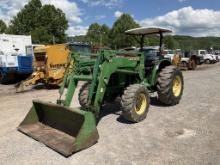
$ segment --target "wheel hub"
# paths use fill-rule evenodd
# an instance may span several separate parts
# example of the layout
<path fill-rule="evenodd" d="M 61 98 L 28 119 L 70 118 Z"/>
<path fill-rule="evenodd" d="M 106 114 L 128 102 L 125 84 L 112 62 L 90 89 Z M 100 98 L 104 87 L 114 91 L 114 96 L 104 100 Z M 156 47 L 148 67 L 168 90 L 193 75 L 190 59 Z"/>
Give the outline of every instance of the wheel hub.
<path fill-rule="evenodd" d="M 135 110 L 138 115 L 140 115 L 144 113 L 147 106 L 147 101 L 146 96 L 142 93 L 138 95 L 135 106 Z"/>

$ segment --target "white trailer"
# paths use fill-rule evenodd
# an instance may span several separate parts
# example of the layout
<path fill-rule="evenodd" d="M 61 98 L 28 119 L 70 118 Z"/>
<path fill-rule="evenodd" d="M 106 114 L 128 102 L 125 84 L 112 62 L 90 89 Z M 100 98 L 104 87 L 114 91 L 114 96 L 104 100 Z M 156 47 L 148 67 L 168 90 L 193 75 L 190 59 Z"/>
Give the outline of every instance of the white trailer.
<path fill-rule="evenodd" d="M 31 36 L 19 35 L 0 34 L 0 82 L 7 81 L 8 77 L 12 77 L 8 75 L 10 75 L 18 72 L 22 73 L 27 71 L 27 73 L 32 71 L 32 64 L 31 57 L 33 55 L 32 44 Z M 30 57 L 25 58 L 27 57 L 25 56 L 30 56 Z"/>

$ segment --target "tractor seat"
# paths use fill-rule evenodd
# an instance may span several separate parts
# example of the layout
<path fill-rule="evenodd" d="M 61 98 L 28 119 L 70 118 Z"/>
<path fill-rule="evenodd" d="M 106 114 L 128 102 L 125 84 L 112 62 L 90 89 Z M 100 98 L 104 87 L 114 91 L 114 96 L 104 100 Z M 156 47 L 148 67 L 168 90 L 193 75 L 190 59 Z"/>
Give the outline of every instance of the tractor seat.
<path fill-rule="evenodd" d="M 157 61 L 159 58 L 157 49 L 147 48 L 149 49 L 143 49 L 144 56 L 145 60 L 144 59 L 145 63 L 145 67 L 150 67 L 154 65 L 154 61 Z"/>

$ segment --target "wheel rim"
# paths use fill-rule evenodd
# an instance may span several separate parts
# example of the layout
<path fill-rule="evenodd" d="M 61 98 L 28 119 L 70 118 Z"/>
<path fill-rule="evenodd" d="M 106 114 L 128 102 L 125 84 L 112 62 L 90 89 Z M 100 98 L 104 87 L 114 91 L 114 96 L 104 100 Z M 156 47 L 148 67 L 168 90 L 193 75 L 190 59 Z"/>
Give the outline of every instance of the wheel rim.
<path fill-rule="evenodd" d="M 139 115 L 142 115 L 145 111 L 148 103 L 146 98 L 145 94 L 141 93 L 142 94 L 139 94 L 136 101 L 135 108 L 134 107 L 135 112 Z"/>
<path fill-rule="evenodd" d="M 182 88 L 182 82 L 180 76 L 176 76 L 173 81 L 173 93 L 175 97 L 178 97 L 180 95 Z"/>

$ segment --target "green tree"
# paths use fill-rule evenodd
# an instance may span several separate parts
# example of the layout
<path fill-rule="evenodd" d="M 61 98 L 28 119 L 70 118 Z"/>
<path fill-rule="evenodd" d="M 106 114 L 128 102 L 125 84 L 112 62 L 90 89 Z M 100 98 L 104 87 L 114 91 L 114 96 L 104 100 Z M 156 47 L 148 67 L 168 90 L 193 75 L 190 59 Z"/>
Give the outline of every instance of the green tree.
<path fill-rule="evenodd" d="M 54 43 L 52 42 L 60 43 L 66 41 L 66 38 L 65 31 L 68 27 L 68 22 L 65 15 L 61 10 L 56 8 L 52 5 L 44 5 L 43 7 L 40 0 L 31 0 L 11 21 L 8 31 L 9 33 L 14 34 L 28 35 L 33 34 L 32 39 L 34 43 Z"/>
<path fill-rule="evenodd" d="M 39 0 L 32 0 L 26 5 L 25 5 L 23 9 L 19 12 L 18 13 L 11 21 L 9 28 L 9 32 L 13 34 L 30 34 L 31 31 L 36 29 L 38 26 L 40 21 L 39 18 L 39 12 L 42 6 L 41 1 Z"/>
<path fill-rule="evenodd" d="M 43 28 L 47 30 L 48 34 L 49 35 L 53 36 L 53 39 L 49 41 L 51 44 L 51 41 L 55 41 L 57 43 L 61 43 L 67 40 L 66 39 L 65 31 L 68 27 L 68 22 L 64 13 L 60 9 L 56 9 L 53 5 L 44 5 L 39 12 L 39 18 L 40 24 L 39 22 L 39 27 Z"/>
<path fill-rule="evenodd" d="M 86 36 L 84 35 L 80 35 L 76 36 L 71 36 L 67 37 L 67 41 L 70 42 L 76 42 L 87 43 L 88 42 Z"/>
<path fill-rule="evenodd" d="M 94 23 L 90 25 L 87 32 L 86 36 L 89 42 L 90 42 L 94 45 L 96 45 L 100 43 L 100 31 L 101 27 L 98 23 Z"/>
<path fill-rule="evenodd" d="M 119 17 L 113 25 L 113 26 L 110 32 L 111 47 L 114 48 L 121 48 L 126 47 L 133 46 L 137 44 L 135 37 L 129 36 L 125 34 L 125 32 L 126 30 L 139 27 L 139 26 L 129 14 L 124 14 L 120 17 Z"/>
<path fill-rule="evenodd" d="M 5 33 L 7 28 L 7 27 L 3 20 L 0 20 L 0 33 Z"/>
<path fill-rule="evenodd" d="M 53 36 L 50 34 L 49 33 L 46 27 L 40 27 L 38 28 L 37 28 L 31 32 L 32 40 L 35 42 L 33 43 L 40 44 L 44 44 L 53 43 Z"/>
<path fill-rule="evenodd" d="M 104 23 L 101 27 L 101 32 L 100 36 L 101 34 L 100 38 L 101 36 L 101 41 L 104 46 L 110 46 L 109 39 L 110 28 L 105 24 Z"/>
<path fill-rule="evenodd" d="M 156 35 L 147 35 L 149 36 L 145 37 L 145 46 L 158 46 L 159 44 L 159 37 Z"/>
<path fill-rule="evenodd" d="M 110 30 L 108 26 L 104 24 L 102 25 L 97 24 L 99 23 L 94 23 L 90 25 L 88 31 L 86 35 L 88 41 L 92 43 L 93 45 L 108 46 L 109 44 L 109 34 Z"/>
<path fill-rule="evenodd" d="M 174 36 L 166 36 L 164 40 L 164 41 L 166 48 L 171 49 L 178 49 L 179 47 L 179 43 L 172 37 Z"/>

